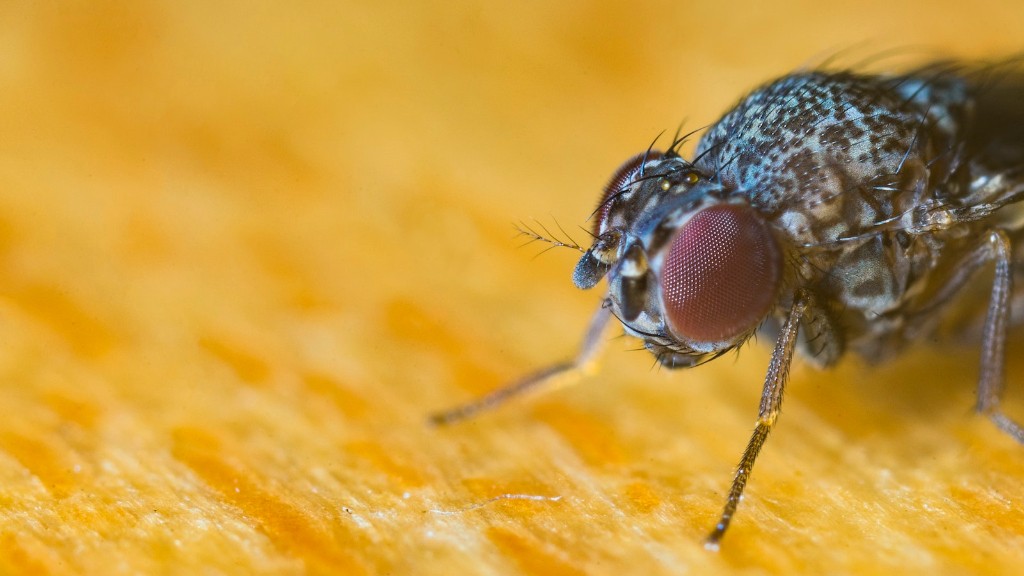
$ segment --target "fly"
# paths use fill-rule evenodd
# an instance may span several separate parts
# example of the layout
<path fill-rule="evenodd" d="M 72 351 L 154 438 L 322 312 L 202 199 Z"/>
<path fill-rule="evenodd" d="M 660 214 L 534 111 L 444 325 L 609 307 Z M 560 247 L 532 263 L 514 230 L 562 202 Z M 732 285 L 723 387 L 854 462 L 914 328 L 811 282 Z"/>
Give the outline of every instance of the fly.
<path fill-rule="evenodd" d="M 901 75 L 871 75 L 845 71 L 813 71 L 786 75 L 752 92 L 706 130 L 690 160 L 678 152 L 687 137 L 678 137 L 663 151 L 648 149 L 625 162 L 608 181 L 594 213 L 591 246 L 583 251 L 572 275 L 575 286 L 589 290 L 605 278 L 608 288 L 575 359 L 548 367 L 472 403 L 433 416 L 436 423 L 450 424 L 589 367 L 599 350 L 603 328 L 613 317 L 668 368 L 689 368 L 717 358 L 759 333 L 774 341 L 754 431 L 740 459 L 720 518 L 705 542 L 715 550 L 732 521 L 753 466 L 779 416 L 789 369 L 795 352 L 818 367 L 831 367 L 848 351 L 874 361 L 893 355 L 908 343 L 935 332 L 943 315 L 979 271 L 990 266 L 996 271 L 980 323 L 981 362 L 976 409 L 1019 442 L 1024 443 L 1024 428 L 1001 411 L 1007 327 L 1024 315 L 1024 292 L 1013 287 L 1024 271 L 1024 252 L 1017 253 L 1024 235 L 1024 76 L 1010 63 L 984 67 L 939 63 Z"/>

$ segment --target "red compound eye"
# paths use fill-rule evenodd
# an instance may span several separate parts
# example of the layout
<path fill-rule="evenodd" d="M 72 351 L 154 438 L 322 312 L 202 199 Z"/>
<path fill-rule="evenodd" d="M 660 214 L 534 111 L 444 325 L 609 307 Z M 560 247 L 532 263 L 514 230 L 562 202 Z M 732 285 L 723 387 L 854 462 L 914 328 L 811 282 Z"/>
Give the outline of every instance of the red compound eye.
<path fill-rule="evenodd" d="M 650 161 L 661 157 L 663 152 L 651 150 L 647 152 L 638 154 L 630 158 L 617 169 L 604 188 L 594 216 L 593 232 L 595 236 L 600 235 L 600 230 L 607 216 L 608 211 L 611 204 L 610 199 L 628 185 L 640 176 L 640 172 L 645 160 Z"/>
<path fill-rule="evenodd" d="M 675 233 L 662 266 L 660 287 L 666 320 L 673 335 L 689 342 L 717 343 L 736 339 L 756 327 L 771 310 L 780 284 L 781 260 L 778 244 L 763 219 L 750 207 L 738 205 L 719 205 L 700 210 Z"/>

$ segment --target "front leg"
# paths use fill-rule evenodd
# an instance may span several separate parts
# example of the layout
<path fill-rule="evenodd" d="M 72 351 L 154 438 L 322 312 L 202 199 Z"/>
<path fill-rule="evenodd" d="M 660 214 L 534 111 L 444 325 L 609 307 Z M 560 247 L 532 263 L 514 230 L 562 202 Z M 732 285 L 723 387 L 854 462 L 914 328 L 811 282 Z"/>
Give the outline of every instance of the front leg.
<path fill-rule="evenodd" d="M 705 541 L 705 547 L 710 550 L 718 550 L 719 543 L 729 525 L 736 510 L 756 459 L 780 413 L 785 386 L 796 343 L 801 318 L 807 310 L 811 300 L 808 291 L 798 291 L 786 322 L 781 331 L 776 342 L 764 383 L 758 419 L 752 436 L 742 456 L 732 483 L 727 500 L 719 521 Z"/>
<path fill-rule="evenodd" d="M 549 391 L 589 371 L 594 365 L 604 342 L 602 335 L 611 317 L 611 312 L 607 302 L 602 302 L 601 306 L 593 316 L 577 355 L 574 359 L 558 363 L 542 369 L 471 402 L 430 415 L 430 422 L 436 425 L 447 425 L 470 418 L 482 412 L 494 409 L 510 400 L 542 391 Z"/>

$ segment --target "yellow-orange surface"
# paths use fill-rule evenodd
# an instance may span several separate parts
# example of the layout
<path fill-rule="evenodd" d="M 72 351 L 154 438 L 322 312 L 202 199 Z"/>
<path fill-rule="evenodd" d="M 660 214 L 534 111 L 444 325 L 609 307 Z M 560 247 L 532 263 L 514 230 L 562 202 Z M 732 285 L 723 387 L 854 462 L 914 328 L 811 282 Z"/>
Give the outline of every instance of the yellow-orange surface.
<path fill-rule="evenodd" d="M 841 51 L 848 64 L 898 46 L 903 59 L 995 57 L 1024 49 L 1024 4 L 1017 2 L 767 2 L 757 7 L 671 1 L 654 4 L 455 2 L 416 3 L 4 2 L 0 12 L 0 573 L 419 574 L 1009 573 L 1024 565 L 1024 449 L 971 413 L 978 348 L 919 348 L 886 366 L 870 368 L 851 360 L 829 373 L 796 366 L 785 409 L 719 554 L 702 548 L 754 419 L 768 352 L 763 342 L 695 371 L 661 371 L 628 339 L 612 339 L 602 372 L 583 383 L 443 430 L 425 425 L 428 412 L 468 400 L 536 367 L 571 355 L 600 294 L 575 291 L 569 279 L 576 254 L 563 248 L 534 259 L 535 248 L 516 249 L 512 221 L 560 222 L 576 236 L 611 169 L 663 130 L 709 123 L 743 93 L 768 78 Z M 1009 412 L 1024 417 L 1024 365 L 1019 342 L 1011 350 Z"/>

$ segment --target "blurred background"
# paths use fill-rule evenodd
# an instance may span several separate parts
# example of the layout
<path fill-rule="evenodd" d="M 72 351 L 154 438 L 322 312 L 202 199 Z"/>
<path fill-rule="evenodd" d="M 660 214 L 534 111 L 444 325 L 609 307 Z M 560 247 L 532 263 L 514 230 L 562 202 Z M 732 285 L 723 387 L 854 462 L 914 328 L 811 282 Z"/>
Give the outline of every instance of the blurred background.
<path fill-rule="evenodd" d="M 830 373 L 796 366 L 785 409 L 720 554 L 706 553 L 700 541 L 716 520 L 730 477 L 754 422 L 769 347 L 763 342 L 695 371 L 658 371 L 636 341 L 611 337 L 603 371 L 582 384 L 442 430 L 426 426 L 427 413 L 468 400 L 549 362 L 571 356 L 601 295 L 572 288 L 573 251 L 517 247 L 514 222 L 560 223 L 577 238 L 609 173 L 662 131 L 708 124 L 757 84 L 835 56 L 836 65 L 895 70 L 938 58 L 991 59 L 1023 50 L 1024 4 L 1015 1 L 698 3 L 674 1 L 636 4 L 457 2 L 442 3 L 73 2 L 0 4 L 0 573 L 624 574 L 849 572 L 1006 573 L 1024 562 L 1024 449 L 972 414 L 978 347 L 916 348 L 893 363 L 873 368 L 852 359 Z M 1009 412 L 1024 416 L 1020 344 L 1011 348 Z"/>

